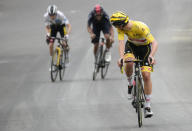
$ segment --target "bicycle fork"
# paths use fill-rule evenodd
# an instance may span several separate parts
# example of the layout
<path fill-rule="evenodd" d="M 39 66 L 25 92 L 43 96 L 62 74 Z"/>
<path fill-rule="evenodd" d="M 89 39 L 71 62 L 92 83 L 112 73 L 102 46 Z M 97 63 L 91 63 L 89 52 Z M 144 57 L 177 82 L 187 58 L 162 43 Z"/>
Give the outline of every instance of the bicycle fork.
<path fill-rule="evenodd" d="M 58 55 L 57 60 L 57 64 L 55 65 L 59 66 L 60 64 L 60 62 L 61 50 L 59 46 L 57 46 L 56 49 L 58 54 L 56 55 Z"/>

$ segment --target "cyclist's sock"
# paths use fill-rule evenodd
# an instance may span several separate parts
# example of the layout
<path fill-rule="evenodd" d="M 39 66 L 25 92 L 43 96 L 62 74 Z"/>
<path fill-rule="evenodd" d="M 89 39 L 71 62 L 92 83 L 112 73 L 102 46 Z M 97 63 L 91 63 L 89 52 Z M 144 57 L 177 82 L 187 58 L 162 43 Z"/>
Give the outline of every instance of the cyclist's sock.
<path fill-rule="evenodd" d="M 131 76 L 127 78 L 128 80 L 129 86 L 132 86 L 133 84 L 133 80 L 132 76 Z"/>
<path fill-rule="evenodd" d="M 150 105 L 151 95 L 145 95 L 146 98 L 145 107 L 152 107 Z"/>

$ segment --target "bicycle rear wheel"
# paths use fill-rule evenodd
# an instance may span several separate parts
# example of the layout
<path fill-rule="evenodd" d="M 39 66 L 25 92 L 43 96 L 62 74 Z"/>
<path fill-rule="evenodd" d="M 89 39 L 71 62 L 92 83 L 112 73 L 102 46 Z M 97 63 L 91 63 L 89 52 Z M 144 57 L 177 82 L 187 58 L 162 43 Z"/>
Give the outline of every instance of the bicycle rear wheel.
<path fill-rule="evenodd" d="M 51 66 L 51 79 L 53 83 L 55 80 L 56 80 L 58 72 L 58 64 L 57 66 L 58 53 L 56 49 L 55 49 L 54 53 L 52 57 Z"/>
<path fill-rule="evenodd" d="M 142 84 L 139 77 L 137 75 L 136 77 L 136 88 L 137 86 L 136 91 L 136 96 L 137 110 L 136 108 L 138 117 L 138 124 L 140 128 L 142 125 L 142 92 L 141 94 L 142 90 L 141 85 Z"/>
<path fill-rule="evenodd" d="M 66 58 L 66 54 L 67 52 L 63 50 L 61 55 L 60 58 L 60 67 L 59 72 L 60 80 L 63 80 L 64 75 L 65 71 L 65 66 Z"/>
<path fill-rule="evenodd" d="M 105 61 L 106 51 L 106 49 L 103 54 L 102 61 L 101 75 L 101 77 L 103 80 L 106 76 L 110 62 Z"/>

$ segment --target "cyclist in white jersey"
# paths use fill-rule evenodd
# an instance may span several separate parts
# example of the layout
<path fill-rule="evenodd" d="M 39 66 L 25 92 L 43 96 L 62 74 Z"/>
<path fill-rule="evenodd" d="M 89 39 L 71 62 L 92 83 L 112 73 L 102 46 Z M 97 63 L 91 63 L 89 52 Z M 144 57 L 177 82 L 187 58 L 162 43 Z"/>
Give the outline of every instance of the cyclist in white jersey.
<path fill-rule="evenodd" d="M 48 7 L 47 12 L 44 14 L 46 30 L 47 31 L 47 35 L 46 40 L 49 45 L 50 56 L 52 56 L 53 52 L 53 49 L 54 39 L 49 38 L 51 37 L 55 37 L 57 36 L 57 32 L 59 32 L 61 37 L 63 38 L 64 36 L 67 40 L 69 36 L 69 34 L 71 31 L 71 26 L 68 19 L 67 18 L 61 11 L 57 10 L 57 6 L 55 5 L 51 5 L 49 6 Z"/>

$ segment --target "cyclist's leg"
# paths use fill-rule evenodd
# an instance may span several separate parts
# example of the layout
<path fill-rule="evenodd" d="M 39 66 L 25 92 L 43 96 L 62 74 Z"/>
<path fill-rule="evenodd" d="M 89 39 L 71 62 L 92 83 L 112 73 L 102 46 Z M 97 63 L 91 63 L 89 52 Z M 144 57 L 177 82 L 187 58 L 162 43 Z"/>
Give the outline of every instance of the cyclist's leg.
<path fill-rule="evenodd" d="M 146 109 L 145 113 L 145 117 L 149 117 L 147 116 L 151 117 L 153 114 L 153 113 L 150 108 L 151 107 L 150 105 L 151 101 L 150 103 L 152 91 L 152 85 L 151 74 L 152 70 L 153 70 L 148 61 L 148 57 L 150 53 L 151 49 L 150 45 L 146 45 L 148 46 L 143 46 L 141 47 L 139 53 L 140 51 L 140 58 L 144 60 L 144 61 L 141 65 L 142 67 L 141 68 L 144 84 L 144 92 L 146 97 L 145 108 Z"/>
<path fill-rule="evenodd" d="M 55 25 L 51 25 L 50 27 L 51 29 L 50 36 L 52 37 L 56 37 L 57 31 L 57 29 Z M 54 39 L 50 39 L 49 44 L 49 48 L 50 56 L 54 55 L 53 54 L 53 51 Z"/>
<path fill-rule="evenodd" d="M 124 69 L 127 77 L 128 83 L 128 99 L 131 99 L 132 97 L 131 93 L 133 86 L 133 81 L 134 83 L 133 78 L 133 74 L 132 76 L 133 72 L 133 64 L 134 66 L 133 62 L 128 62 L 130 63 L 125 63 Z M 135 58 L 134 53 L 133 55 L 134 51 L 133 49 L 130 45 L 132 44 L 127 41 L 125 47 L 125 51 L 124 60 L 130 60 Z"/>
<path fill-rule="evenodd" d="M 65 24 L 63 24 L 58 27 L 58 28 L 61 38 L 65 38 L 64 37 L 66 34 L 66 29 Z M 62 43 L 65 45 L 66 45 L 66 43 Z"/>
<path fill-rule="evenodd" d="M 152 67 L 147 67 L 147 66 L 145 67 L 141 67 L 143 68 L 142 71 L 143 78 L 144 82 L 144 91 L 146 99 L 145 103 L 144 107 L 145 105 L 145 111 L 144 109 L 145 113 L 145 118 L 152 117 L 153 115 L 153 113 L 151 109 L 151 100 L 152 88 L 151 73 L 150 74 L 151 69 L 150 68 Z"/>
<path fill-rule="evenodd" d="M 93 51 L 95 57 L 99 46 L 100 33 L 101 29 L 100 30 L 99 26 L 93 25 L 93 32 L 96 36 L 94 39 L 93 38 L 91 42 L 94 44 L 94 48 Z"/>
<path fill-rule="evenodd" d="M 106 40 L 106 45 L 107 49 L 111 49 L 110 48 L 112 44 L 110 40 L 110 24 L 108 23 L 104 23 L 103 26 L 102 30 L 105 38 Z"/>
<path fill-rule="evenodd" d="M 138 47 L 138 49 L 139 47 L 138 52 L 140 59 L 143 59 L 144 61 L 145 62 L 141 63 L 141 67 L 142 65 L 141 69 L 143 77 L 144 85 L 144 91 L 146 96 L 150 96 L 152 92 L 152 85 L 151 76 L 152 68 L 149 63 L 148 61 L 148 57 L 151 51 L 151 49 L 150 45 L 145 45 L 147 46 L 142 46 Z M 150 102 L 150 99 L 149 100 Z"/>
<path fill-rule="evenodd" d="M 134 54 L 135 50 L 136 49 L 132 46 L 135 46 L 131 43 L 127 41 L 125 45 L 124 60 L 131 60 L 135 58 Z M 128 78 L 129 80 L 129 78 L 132 79 L 133 69 L 133 62 L 128 62 L 130 63 L 125 63 L 124 69 L 126 74 Z"/>
<path fill-rule="evenodd" d="M 66 61 L 65 65 L 66 64 L 65 66 L 68 66 L 69 62 L 69 55 L 68 57 L 69 48 L 68 43 L 65 41 L 61 41 L 64 43 L 62 43 L 65 51 L 68 51 L 64 54 L 66 55 L 65 58 L 65 63 Z M 65 38 L 64 37 L 67 33 L 66 27 L 65 24 L 63 24 L 58 27 L 59 29 L 59 31 L 61 38 Z"/>
<path fill-rule="evenodd" d="M 107 22 L 105 22 L 102 27 L 102 29 L 104 36 L 106 40 L 106 48 L 105 61 L 110 62 L 111 60 L 111 55 L 110 51 L 109 51 L 112 45 L 112 43 L 110 39 L 110 24 Z"/>

